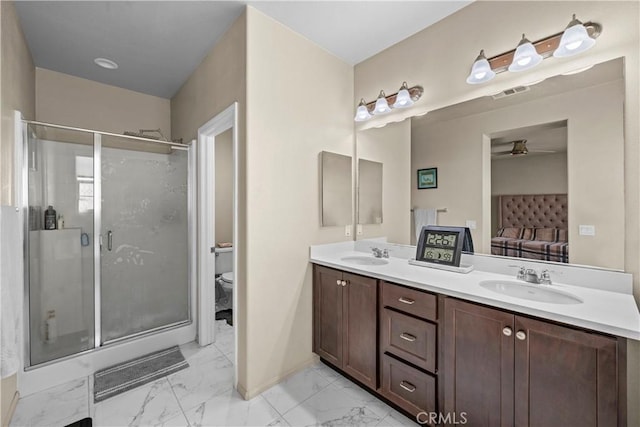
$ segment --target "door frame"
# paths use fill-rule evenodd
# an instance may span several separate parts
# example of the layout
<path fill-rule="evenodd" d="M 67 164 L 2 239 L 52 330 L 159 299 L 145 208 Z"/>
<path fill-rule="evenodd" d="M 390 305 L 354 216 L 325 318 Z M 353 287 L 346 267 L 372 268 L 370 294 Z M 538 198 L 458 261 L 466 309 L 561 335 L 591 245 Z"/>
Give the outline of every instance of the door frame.
<path fill-rule="evenodd" d="M 234 283 L 232 295 L 232 302 L 234 333 L 234 345 L 237 349 L 237 283 L 235 279 L 238 262 L 238 223 L 237 219 L 238 205 L 238 179 L 239 173 L 238 162 L 238 103 L 235 102 L 207 122 L 198 129 L 197 143 L 198 175 L 198 206 L 197 210 L 198 266 L 198 337 L 197 341 L 200 346 L 205 346 L 215 341 L 215 255 L 213 251 L 215 244 L 215 137 L 230 129 L 232 130 L 233 182 L 233 261 Z M 235 377 L 237 380 L 237 351 L 234 350 L 234 363 Z"/>

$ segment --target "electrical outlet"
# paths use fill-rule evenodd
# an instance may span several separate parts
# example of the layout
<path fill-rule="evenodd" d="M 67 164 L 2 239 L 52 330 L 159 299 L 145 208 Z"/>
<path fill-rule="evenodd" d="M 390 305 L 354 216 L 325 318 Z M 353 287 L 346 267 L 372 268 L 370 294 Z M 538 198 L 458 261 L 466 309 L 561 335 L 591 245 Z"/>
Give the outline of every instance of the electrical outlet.
<path fill-rule="evenodd" d="M 357 224 L 357 235 L 362 235 L 363 233 L 362 224 Z"/>
<path fill-rule="evenodd" d="M 352 232 L 351 227 L 353 226 L 349 225 L 346 225 L 345 228 L 345 236 L 349 237 L 350 235 L 351 237 Z"/>
<path fill-rule="evenodd" d="M 476 229 L 477 225 L 475 220 L 466 220 L 466 227 L 472 230 Z"/>
<path fill-rule="evenodd" d="M 579 225 L 579 234 L 583 236 L 595 236 L 595 226 L 593 225 Z"/>

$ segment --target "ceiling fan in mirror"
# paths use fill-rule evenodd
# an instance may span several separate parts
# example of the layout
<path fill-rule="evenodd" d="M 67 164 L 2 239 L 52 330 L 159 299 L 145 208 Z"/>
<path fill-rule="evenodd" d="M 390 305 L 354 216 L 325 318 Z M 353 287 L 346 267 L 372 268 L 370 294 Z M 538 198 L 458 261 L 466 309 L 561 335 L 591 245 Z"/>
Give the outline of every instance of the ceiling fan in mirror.
<path fill-rule="evenodd" d="M 552 150 L 543 150 L 534 148 L 530 149 L 526 146 L 527 140 L 525 139 L 516 140 L 503 142 L 497 142 L 492 144 L 492 148 L 507 146 L 511 145 L 512 146 L 510 150 L 496 151 L 492 150 L 491 155 L 493 157 L 500 157 L 523 156 L 532 153 L 546 154 L 549 153 L 555 153 L 558 151 Z"/>

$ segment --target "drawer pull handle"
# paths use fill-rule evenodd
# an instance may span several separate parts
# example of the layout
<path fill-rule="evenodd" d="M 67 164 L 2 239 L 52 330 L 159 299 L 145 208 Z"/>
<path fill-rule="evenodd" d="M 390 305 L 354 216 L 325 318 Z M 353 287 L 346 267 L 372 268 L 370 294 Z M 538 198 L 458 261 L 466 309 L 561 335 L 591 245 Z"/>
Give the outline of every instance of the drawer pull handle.
<path fill-rule="evenodd" d="M 411 393 L 413 393 L 416 389 L 416 387 L 412 384 L 408 382 L 404 381 L 401 381 L 399 385 L 405 390 Z"/>
<path fill-rule="evenodd" d="M 410 334 L 406 333 L 401 333 L 399 337 L 407 341 L 412 342 L 416 341 L 417 338 L 414 336 Z"/>
<path fill-rule="evenodd" d="M 400 302 L 406 304 L 411 305 L 415 303 L 415 300 L 409 298 L 401 297 L 397 300 Z"/>

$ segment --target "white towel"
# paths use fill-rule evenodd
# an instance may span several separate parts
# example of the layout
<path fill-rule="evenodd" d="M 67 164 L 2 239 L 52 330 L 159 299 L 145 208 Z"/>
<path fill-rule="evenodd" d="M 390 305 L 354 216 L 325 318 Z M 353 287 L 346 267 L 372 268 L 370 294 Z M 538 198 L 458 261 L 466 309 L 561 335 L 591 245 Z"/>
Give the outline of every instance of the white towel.
<path fill-rule="evenodd" d="M 416 245 L 419 240 L 421 230 L 423 226 L 432 225 L 437 225 L 437 208 L 420 209 L 416 208 L 414 210 L 414 218 L 416 238 Z"/>
<path fill-rule="evenodd" d="M 2 238 L 0 245 L 0 286 L 1 294 L 0 302 L 1 306 L 0 353 L 0 377 L 4 378 L 14 374 L 18 371 L 20 360 L 20 335 L 21 331 L 20 322 L 21 317 L 19 309 L 21 305 L 20 292 L 23 286 L 21 278 L 22 254 L 20 236 L 19 215 L 15 207 L 2 206 L 0 210 L 0 234 Z"/>

